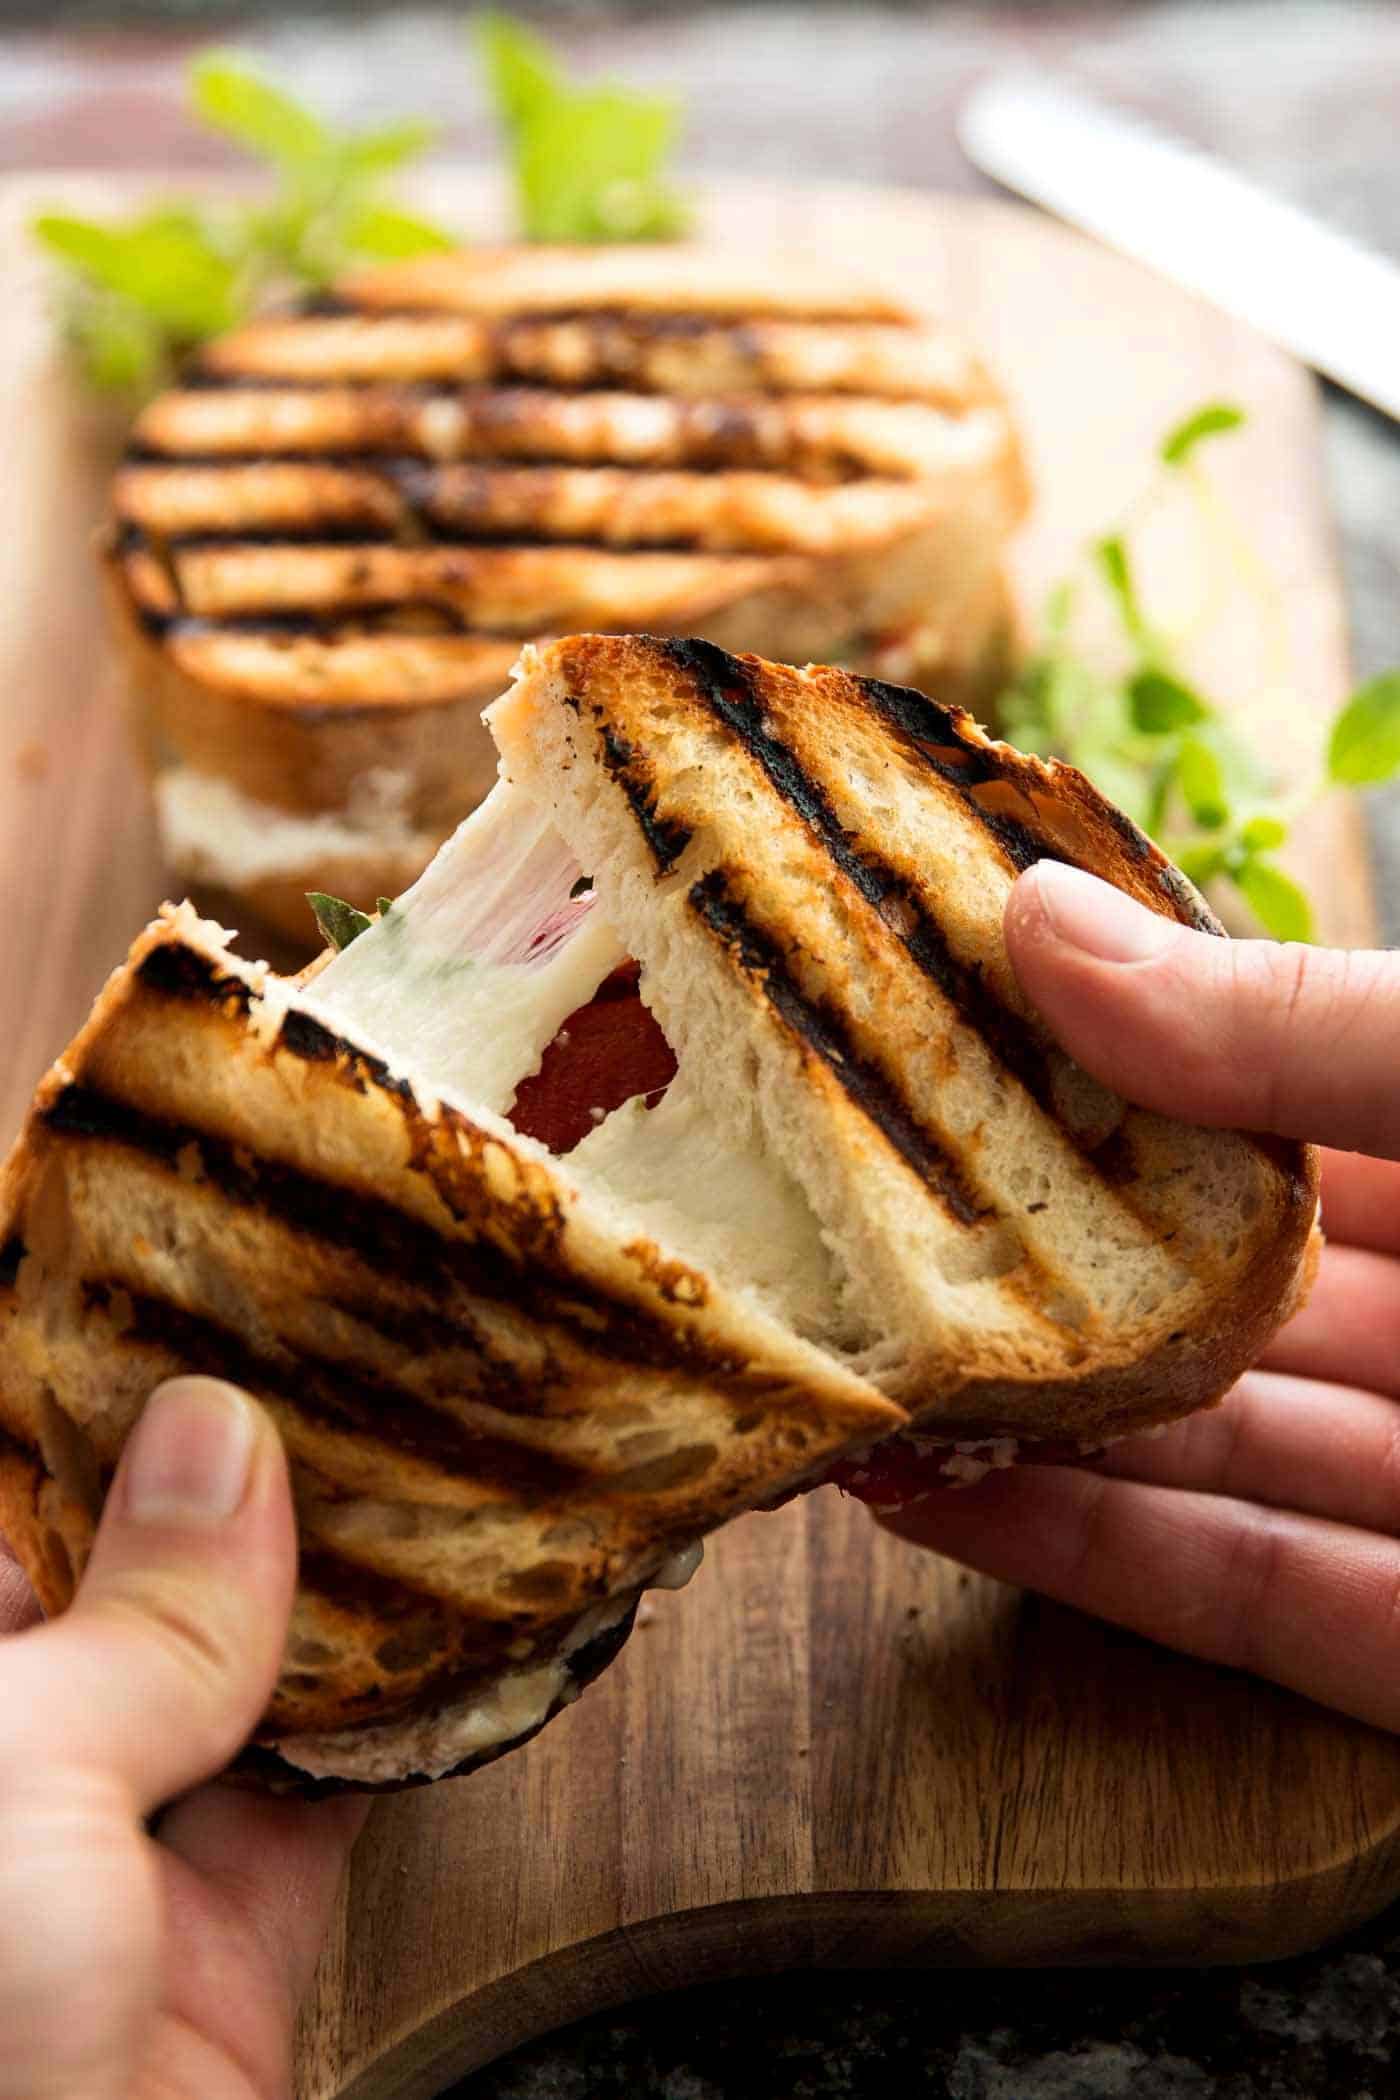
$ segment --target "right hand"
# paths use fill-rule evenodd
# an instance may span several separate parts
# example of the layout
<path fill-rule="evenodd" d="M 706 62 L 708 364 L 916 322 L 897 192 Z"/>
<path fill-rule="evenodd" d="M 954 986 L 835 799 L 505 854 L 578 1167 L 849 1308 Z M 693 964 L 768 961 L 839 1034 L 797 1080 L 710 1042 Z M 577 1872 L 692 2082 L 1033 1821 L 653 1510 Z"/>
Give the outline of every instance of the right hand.
<path fill-rule="evenodd" d="M 992 1473 L 974 1487 L 933 1494 L 887 1521 L 903 1537 L 1213 1662 L 1245 1668 L 1387 1730 L 1400 1731 L 1400 1002 L 1400 955 L 1223 941 L 1179 927 L 1079 871 L 1043 862 L 1018 880 L 1006 913 L 1007 944 L 1021 984 L 1065 1048 L 1091 1073 L 1139 1104 L 1204 1124 L 1264 1131 L 1341 1148 L 1324 1153 L 1323 1214 L 1328 1240 L 1310 1300 L 1219 1407 L 1183 1421 L 1162 1438 L 1121 1442 L 1091 1468 L 1025 1466 Z"/>

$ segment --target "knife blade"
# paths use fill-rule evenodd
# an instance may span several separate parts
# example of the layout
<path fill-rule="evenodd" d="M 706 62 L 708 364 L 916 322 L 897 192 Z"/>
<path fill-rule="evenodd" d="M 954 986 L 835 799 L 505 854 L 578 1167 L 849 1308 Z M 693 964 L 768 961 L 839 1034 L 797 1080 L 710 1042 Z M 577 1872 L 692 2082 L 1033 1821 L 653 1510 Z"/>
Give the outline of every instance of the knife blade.
<path fill-rule="evenodd" d="M 1066 84 L 1005 72 L 982 82 L 964 102 L 958 117 L 958 139 L 972 163 L 996 180 L 1244 319 L 1349 390 L 1400 420 L 1400 268 L 1197 150 Z"/>

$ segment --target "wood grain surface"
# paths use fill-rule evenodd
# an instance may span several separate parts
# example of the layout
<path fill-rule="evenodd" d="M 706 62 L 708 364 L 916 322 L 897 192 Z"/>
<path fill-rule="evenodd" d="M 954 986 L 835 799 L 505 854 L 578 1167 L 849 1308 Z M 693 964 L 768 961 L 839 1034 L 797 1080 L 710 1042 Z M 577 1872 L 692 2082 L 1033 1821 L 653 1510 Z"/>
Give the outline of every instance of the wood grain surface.
<path fill-rule="evenodd" d="M 1280 1692 L 1180 1659 L 897 1545 L 832 1490 L 772 1517 L 748 1518 L 711 1543 L 708 1566 L 684 1595 L 656 1597 L 621 1661 L 529 1749 L 469 1780 L 385 1802 L 360 1846 L 300 2040 L 301 2100 L 416 2100 L 528 2037 L 602 2005 L 707 1977 L 797 1966 L 1247 1959 L 1305 1946 L 1376 1910 L 1400 1889 L 1400 1745 Z M 1253 336 L 1133 266 L 1013 206 L 888 192 L 732 186 L 715 189 L 706 216 L 724 237 L 852 260 L 961 324 L 981 345 L 1020 407 L 1040 501 L 1016 558 L 1026 603 L 1133 500 L 1162 430 L 1201 399 L 1228 396 L 1251 410 L 1250 429 L 1217 454 L 1219 474 L 1279 586 L 1293 671 L 1264 676 L 1253 616 L 1223 623 L 1200 668 L 1220 692 L 1251 694 L 1251 731 L 1287 770 L 1305 768 L 1347 678 L 1342 617 L 1319 471 L 1314 390 L 1304 374 Z M 60 176 L 13 185 L 0 203 L 0 434 L 6 453 L 0 729 L 0 1009 L 9 1024 L 0 1131 L 9 1134 L 37 1077 L 165 887 L 100 631 L 89 543 L 115 438 L 66 381 L 21 227 L 35 201 L 75 194 Z M 1302 826 L 1293 865 L 1314 890 L 1327 939 L 1365 941 L 1373 925 L 1361 829 L 1348 805 L 1322 802 Z M 498 207 L 491 183 L 452 173 L 430 185 L 485 231 Z M 1154 587 L 1191 597 L 1180 548 L 1168 534 L 1153 559 Z"/>

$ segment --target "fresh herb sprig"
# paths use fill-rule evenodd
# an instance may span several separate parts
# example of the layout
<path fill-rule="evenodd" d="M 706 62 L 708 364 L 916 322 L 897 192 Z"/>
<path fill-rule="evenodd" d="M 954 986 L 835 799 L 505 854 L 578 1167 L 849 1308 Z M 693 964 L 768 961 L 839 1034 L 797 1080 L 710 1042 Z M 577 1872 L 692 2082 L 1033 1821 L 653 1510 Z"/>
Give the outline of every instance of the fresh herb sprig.
<path fill-rule="evenodd" d="M 349 903 L 326 893 L 315 891 L 305 894 L 323 938 L 336 952 L 340 952 L 377 922 L 376 916 L 366 913 Z M 380 896 L 376 904 L 377 918 L 382 920 L 393 908 L 393 899 Z"/>
<path fill-rule="evenodd" d="M 683 201 L 663 176 L 680 131 L 680 105 L 671 97 L 648 94 L 610 81 L 576 84 L 565 76 L 547 42 L 505 13 L 489 12 L 478 18 L 476 33 L 492 99 L 504 136 L 515 190 L 520 231 L 527 240 L 573 243 L 661 240 L 685 232 L 689 216 Z"/>
<path fill-rule="evenodd" d="M 63 323 L 88 378 L 102 389 L 139 393 L 163 382 L 184 354 L 280 294 L 319 287 L 353 262 L 386 259 L 453 244 L 448 232 L 402 206 L 389 184 L 433 142 L 432 126 L 411 122 L 360 131 L 337 129 L 233 56 L 213 51 L 195 60 L 189 74 L 193 114 L 265 165 L 273 177 L 271 192 L 251 201 L 200 202 L 166 201 L 120 222 L 95 221 L 69 213 L 45 212 L 33 221 L 33 233 L 63 267 Z"/>
<path fill-rule="evenodd" d="M 1199 460 L 1201 446 L 1238 429 L 1246 419 L 1234 403 L 1206 403 L 1167 433 L 1158 450 L 1158 479 L 1133 510 L 1132 522 L 1092 543 L 1080 573 L 1058 584 L 1047 599 L 1041 640 L 996 704 L 997 727 L 1020 747 L 1071 761 L 1155 838 L 1196 883 L 1231 886 L 1261 927 L 1280 940 L 1311 940 L 1314 924 L 1311 900 L 1277 859 L 1302 808 L 1329 786 L 1378 785 L 1400 776 L 1400 669 L 1383 673 L 1355 691 L 1334 722 L 1319 779 L 1282 795 L 1264 763 L 1227 725 L 1220 707 L 1190 678 L 1182 662 L 1182 640 L 1169 636 L 1145 604 L 1133 556 L 1133 533 L 1172 485 L 1184 482 L 1200 509 L 1203 529 L 1218 544 L 1227 520 Z M 1094 593 L 1112 608 L 1118 635 L 1111 660 L 1075 645 L 1075 618 Z M 1268 591 L 1245 544 L 1231 528 L 1222 534 L 1247 584 Z"/>

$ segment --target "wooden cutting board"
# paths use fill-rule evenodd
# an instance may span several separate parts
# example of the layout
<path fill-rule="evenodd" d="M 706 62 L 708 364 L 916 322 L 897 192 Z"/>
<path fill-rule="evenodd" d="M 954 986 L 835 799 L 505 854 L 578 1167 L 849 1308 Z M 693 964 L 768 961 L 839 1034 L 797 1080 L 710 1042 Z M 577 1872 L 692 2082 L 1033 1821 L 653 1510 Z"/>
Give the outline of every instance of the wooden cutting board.
<path fill-rule="evenodd" d="M 684 1595 L 656 1597 L 621 1661 L 529 1749 L 471 1779 L 382 1804 L 360 1846 L 300 2040 L 301 2100 L 417 2100 L 527 2038 L 603 2005 L 710 1977 L 799 1966 L 1241 1960 L 1302 1948 L 1368 1915 L 1400 1890 L 1400 1745 L 1275 1690 L 1178 1658 L 900 1546 L 828 1489 L 776 1516 L 748 1518 L 711 1543 L 708 1566 Z M 706 217 L 725 235 L 854 261 L 956 319 L 977 339 L 1019 403 L 1041 502 L 1017 559 L 1027 602 L 1132 499 L 1164 428 L 1204 398 L 1230 397 L 1251 410 L 1250 429 L 1215 455 L 1221 480 L 1280 585 L 1296 677 L 1292 693 L 1266 695 L 1255 731 L 1290 765 L 1305 764 L 1346 684 L 1342 613 L 1321 481 L 1314 388 L 1301 370 L 1246 331 L 1133 266 L 1026 212 L 998 203 L 852 190 L 732 186 L 706 199 Z M 0 228 L 0 437 L 7 465 L 0 536 L 0 1006 L 9 1027 L 0 1131 L 10 1132 L 32 1085 L 164 889 L 147 810 L 123 741 L 87 550 L 112 438 L 73 395 L 56 354 L 21 224 L 36 200 L 111 189 L 61 177 L 9 187 Z M 1312 811 L 1294 855 L 1330 940 L 1365 941 L 1373 925 L 1360 820 L 1334 801 Z M 1206 668 L 1221 693 L 1260 685 L 1258 633 L 1244 619 L 1217 635 Z M 485 229 L 498 207 L 491 182 L 456 174 L 435 181 L 437 204 Z M 1153 564 L 1154 588 L 1190 596 L 1180 548 L 1166 540 Z"/>

